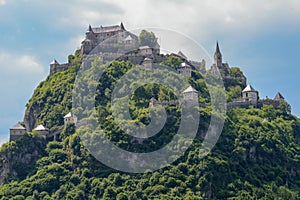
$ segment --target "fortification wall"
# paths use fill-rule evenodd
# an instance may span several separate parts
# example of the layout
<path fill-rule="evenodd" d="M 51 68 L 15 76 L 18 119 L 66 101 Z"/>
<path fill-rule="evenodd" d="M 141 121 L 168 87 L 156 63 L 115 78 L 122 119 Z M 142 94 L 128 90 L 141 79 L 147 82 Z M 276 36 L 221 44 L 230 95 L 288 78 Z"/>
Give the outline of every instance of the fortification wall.
<path fill-rule="evenodd" d="M 258 100 L 258 102 L 257 103 L 249 101 L 241 101 L 243 100 L 230 102 L 227 103 L 227 107 L 228 109 L 235 108 L 251 108 L 249 107 L 262 108 L 264 104 L 265 105 L 271 105 L 275 107 L 275 108 L 279 106 L 280 105 L 280 101 L 271 99 L 261 99 L 263 100 Z"/>
<path fill-rule="evenodd" d="M 69 63 L 64 63 L 66 64 L 62 64 L 50 65 L 50 75 L 54 74 L 55 73 L 63 71 L 68 70 L 68 68 L 72 65 Z"/>

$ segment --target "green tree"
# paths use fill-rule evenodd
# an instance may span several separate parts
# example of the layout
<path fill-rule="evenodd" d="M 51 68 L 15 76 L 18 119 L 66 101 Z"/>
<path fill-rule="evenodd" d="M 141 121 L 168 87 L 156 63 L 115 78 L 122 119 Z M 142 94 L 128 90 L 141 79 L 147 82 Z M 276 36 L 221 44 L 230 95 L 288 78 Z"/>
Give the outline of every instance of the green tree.
<path fill-rule="evenodd" d="M 158 40 L 153 32 L 150 32 L 146 30 L 142 30 L 139 36 L 138 41 L 139 39 L 139 44 L 142 46 L 148 46 L 152 48 L 158 47 L 157 46 L 157 40 Z"/>

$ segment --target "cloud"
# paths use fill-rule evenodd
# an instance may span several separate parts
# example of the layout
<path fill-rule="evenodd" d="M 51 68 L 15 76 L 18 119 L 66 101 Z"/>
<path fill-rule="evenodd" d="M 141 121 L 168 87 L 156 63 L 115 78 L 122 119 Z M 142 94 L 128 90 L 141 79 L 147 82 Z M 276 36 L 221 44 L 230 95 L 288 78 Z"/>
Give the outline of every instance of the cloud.
<path fill-rule="evenodd" d="M 0 0 L 0 6 L 2 6 L 6 4 L 6 1 L 4 0 Z"/>
<path fill-rule="evenodd" d="M 300 15 L 299 1 L 291 0 L 287 1 L 279 0 L 275 2 L 270 0 L 262 1 L 255 0 L 253 1 L 244 1 L 230 0 L 226 1 L 214 0 L 205 0 L 201 1 L 195 0 L 181 1 L 155 0 L 124 1 L 114 0 L 109 0 L 109 2 L 119 6 L 124 12 L 117 16 L 113 16 L 113 18 L 119 17 L 131 27 L 149 26 L 152 27 L 165 27 L 189 34 L 199 35 L 203 37 L 210 37 L 208 36 L 217 32 L 217 31 L 222 34 L 241 34 L 250 35 L 262 31 L 267 27 L 272 26 L 276 26 L 276 21 L 296 21 Z"/>
<path fill-rule="evenodd" d="M 1 73 L 0 86 L 1 84 L 0 91 L 1 96 L 0 101 L 1 108 L 0 117 L 0 124 L 1 126 L 0 133 L 4 133 L 8 131 L 8 127 L 9 127 L 17 122 L 14 120 L 22 121 L 25 108 L 25 106 L 33 91 L 36 86 L 42 79 L 45 75 L 44 69 L 35 58 L 30 55 L 21 55 L 4 51 L 0 51 L 0 69 Z"/>
<path fill-rule="evenodd" d="M 9 140 L 9 139 L 8 135 L 0 135 L 0 148 L 5 142 L 6 144 Z"/>
<path fill-rule="evenodd" d="M 261 1 L 257 0 L 249 1 L 229 0 L 225 1 L 215 0 L 190 0 L 184 1 L 176 0 L 172 1 L 166 0 L 130 0 L 126 1 L 114 0 L 89 0 L 82 4 L 82 1 L 76 0 L 72 4 L 68 5 L 62 14 L 57 14 L 56 27 L 68 27 L 74 29 L 74 34 L 63 44 L 72 50 L 80 46 L 79 38 L 84 38 L 84 33 L 89 23 L 93 26 L 117 24 L 123 21 L 128 30 L 140 28 L 149 28 L 158 27 L 176 31 L 193 38 L 202 45 L 208 41 L 212 44 L 216 39 L 231 38 L 240 42 L 242 40 L 250 40 L 279 27 L 283 29 L 288 29 L 289 24 L 297 23 L 300 16 L 300 2 L 296 0 L 279 0 L 275 2 L 271 0 Z M 59 1 L 53 1 L 52 5 L 57 5 Z M 210 50 L 214 49 L 213 45 L 208 47 Z M 169 43 L 168 39 L 160 42 Z"/>
<path fill-rule="evenodd" d="M 38 76 L 42 76 L 44 72 L 43 68 L 38 62 L 35 58 L 29 55 L 22 55 L 10 54 L 2 51 L 2 53 L 0 50 L 0 67 L 2 74 L 6 74 L 8 78 L 9 77 L 13 77 L 21 79 L 24 79 L 24 77 Z"/>

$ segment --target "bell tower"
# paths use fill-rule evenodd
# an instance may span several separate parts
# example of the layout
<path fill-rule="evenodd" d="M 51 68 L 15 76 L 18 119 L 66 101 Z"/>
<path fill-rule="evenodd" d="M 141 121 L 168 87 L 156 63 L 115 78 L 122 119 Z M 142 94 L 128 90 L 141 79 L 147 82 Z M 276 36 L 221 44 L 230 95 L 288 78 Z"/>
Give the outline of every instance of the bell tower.
<path fill-rule="evenodd" d="M 222 66 L 222 54 L 221 54 L 218 42 L 217 42 L 215 55 L 214 56 L 214 64 L 218 67 Z"/>

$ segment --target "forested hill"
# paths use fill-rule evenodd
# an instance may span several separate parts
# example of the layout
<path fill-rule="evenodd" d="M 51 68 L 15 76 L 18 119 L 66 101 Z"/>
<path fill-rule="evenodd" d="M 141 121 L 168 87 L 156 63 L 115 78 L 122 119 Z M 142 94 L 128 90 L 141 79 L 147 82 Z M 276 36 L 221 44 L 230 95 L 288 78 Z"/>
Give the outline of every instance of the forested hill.
<path fill-rule="evenodd" d="M 25 115 L 33 125 L 43 124 L 54 132 L 64 127 L 57 141 L 46 141 L 40 138 L 36 132 L 29 132 L 22 138 L 17 141 L 4 144 L 0 151 L 0 170 L 1 178 L 0 199 L 150 199 L 300 199 L 300 120 L 287 112 L 288 105 L 284 101 L 277 109 L 270 105 L 265 105 L 261 109 L 253 108 L 246 109 L 238 108 L 228 110 L 223 131 L 216 145 L 208 155 L 202 158 L 200 148 L 202 141 L 201 135 L 206 132 L 209 125 L 211 110 L 209 99 L 209 93 L 202 74 L 193 70 L 189 83 L 199 91 L 199 102 L 208 105 L 200 108 L 201 119 L 199 125 L 198 135 L 191 146 L 180 159 L 171 165 L 158 171 L 139 174 L 126 173 L 114 170 L 97 161 L 85 148 L 80 139 L 78 131 L 73 124 L 64 125 L 63 116 L 71 110 L 72 104 L 72 91 L 75 78 L 80 65 L 81 58 L 78 53 L 70 58 L 70 62 L 74 64 L 69 70 L 57 73 L 50 76 L 37 87 L 27 105 L 27 110 Z M 177 131 L 180 118 L 180 108 L 172 106 L 165 106 L 166 111 L 169 116 L 166 124 L 161 133 L 140 143 L 134 143 L 131 147 L 132 138 L 123 134 L 115 124 L 111 112 L 111 92 L 119 78 L 135 66 L 131 63 L 123 61 L 115 61 L 106 69 L 97 86 L 96 108 L 99 122 L 111 140 L 122 148 L 137 152 L 148 152 L 165 145 L 169 142 Z M 149 99 L 153 97 L 161 101 L 174 99 L 174 94 L 167 88 L 152 83 L 139 88 L 132 96 L 130 102 L 130 111 L 134 122 L 148 124 L 150 120 L 149 115 Z M 241 92 L 240 84 L 226 86 L 228 99 L 236 98 Z M 167 55 L 163 63 L 175 68 L 181 63 L 180 59 Z"/>

